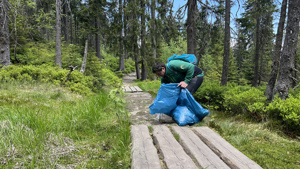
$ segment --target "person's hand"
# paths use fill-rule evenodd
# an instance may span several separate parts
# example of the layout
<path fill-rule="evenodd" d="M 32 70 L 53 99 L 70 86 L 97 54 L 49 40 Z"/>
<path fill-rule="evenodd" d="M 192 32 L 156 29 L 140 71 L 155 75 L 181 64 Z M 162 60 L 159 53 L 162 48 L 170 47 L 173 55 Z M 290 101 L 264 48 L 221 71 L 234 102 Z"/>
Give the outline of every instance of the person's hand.
<path fill-rule="evenodd" d="M 177 87 L 181 86 L 179 87 L 184 88 L 185 88 L 189 85 L 187 84 L 183 81 L 181 81 L 178 85 Z"/>

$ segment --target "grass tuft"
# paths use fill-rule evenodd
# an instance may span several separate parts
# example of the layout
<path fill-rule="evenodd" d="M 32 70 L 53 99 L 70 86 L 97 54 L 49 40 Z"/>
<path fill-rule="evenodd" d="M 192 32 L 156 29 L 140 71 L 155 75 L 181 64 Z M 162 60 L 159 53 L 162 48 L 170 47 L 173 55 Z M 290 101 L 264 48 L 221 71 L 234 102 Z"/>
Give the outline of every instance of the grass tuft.
<path fill-rule="evenodd" d="M 115 95 L 113 101 L 106 92 L 102 91 L 94 96 L 86 97 L 72 93 L 56 86 L 46 84 L 34 83 L 22 83 L 14 82 L 9 84 L 5 84 L 1 85 L 0 102 L 0 165 L 6 168 L 18 167 L 27 168 L 108 168 L 113 165 L 126 168 L 130 167 L 130 124 L 124 107 L 118 103 L 122 99 L 115 99 L 119 97 Z"/>

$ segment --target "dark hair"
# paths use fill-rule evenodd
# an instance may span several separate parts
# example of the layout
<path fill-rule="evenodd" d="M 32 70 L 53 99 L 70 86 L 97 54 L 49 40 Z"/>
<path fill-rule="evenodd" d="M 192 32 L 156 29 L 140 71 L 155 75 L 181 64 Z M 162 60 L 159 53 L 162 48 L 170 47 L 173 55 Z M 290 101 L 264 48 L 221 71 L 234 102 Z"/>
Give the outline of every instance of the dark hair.
<path fill-rule="evenodd" d="M 158 71 L 161 71 L 163 66 L 165 69 L 165 64 L 163 63 L 155 63 L 152 67 L 152 72 L 154 73 Z"/>

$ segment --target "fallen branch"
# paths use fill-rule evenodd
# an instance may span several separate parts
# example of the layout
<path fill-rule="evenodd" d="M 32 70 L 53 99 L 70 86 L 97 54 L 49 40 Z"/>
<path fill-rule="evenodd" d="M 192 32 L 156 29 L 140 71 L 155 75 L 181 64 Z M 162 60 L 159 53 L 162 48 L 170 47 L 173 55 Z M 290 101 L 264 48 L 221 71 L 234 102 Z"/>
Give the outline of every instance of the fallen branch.
<path fill-rule="evenodd" d="M 75 66 L 75 67 L 71 65 L 69 66 L 70 70 L 65 81 L 66 83 L 69 79 L 69 75 L 70 77 L 71 72 L 75 70 L 77 66 Z"/>

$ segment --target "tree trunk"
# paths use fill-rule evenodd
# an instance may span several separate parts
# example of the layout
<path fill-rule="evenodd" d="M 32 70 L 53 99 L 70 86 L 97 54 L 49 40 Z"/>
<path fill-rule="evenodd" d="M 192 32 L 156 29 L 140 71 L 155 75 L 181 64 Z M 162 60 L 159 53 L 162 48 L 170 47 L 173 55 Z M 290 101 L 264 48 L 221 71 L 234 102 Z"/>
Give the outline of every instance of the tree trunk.
<path fill-rule="evenodd" d="M 11 64 L 10 57 L 10 48 L 9 44 L 10 44 L 9 36 L 9 32 L 8 21 L 9 21 L 8 14 L 8 10 L 7 12 L 8 6 L 8 2 L 7 0 L 3 0 L 1 4 L 0 2 L 0 64 L 4 66 L 10 65 Z"/>
<path fill-rule="evenodd" d="M 141 17 L 141 49 L 140 47 L 141 54 L 142 68 L 141 66 L 142 70 L 141 79 L 142 81 L 147 79 L 147 71 L 146 64 L 147 60 L 145 52 L 145 31 L 146 33 L 145 26 L 146 28 L 145 21 L 145 4 L 144 0 L 141 0 L 141 8 L 142 12 Z"/>
<path fill-rule="evenodd" d="M 151 0 L 151 18 L 152 20 L 151 19 L 152 34 L 151 32 L 152 36 L 151 34 L 152 46 L 153 57 L 155 60 L 156 56 L 156 30 L 155 21 L 156 23 L 155 18 L 156 18 L 155 14 L 156 4 L 156 0 Z"/>
<path fill-rule="evenodd" d="M 85 45 L 84 55 L 83 60 L 82 66 L 80 72 L 83 73 L 85 72 L 86 64 L 88 49 L 88 40 L 86 40 Z"/>
<path fill-rule="evenodd" d="M 64 37 L 67 44 L 69 44 L 69 34 L 68 30 L 69 30 L 68 13 L 68 4 L 67 0 L 65 0 L 65 2 L 63 4 L 63 12 L 64 16 L 63 14 L 64 31 Z"/>
<path fill-rule="evenodd" d="M 196 35 L 195 20 L 195 13 L 197 6 L 197 1 L 195 0 L 188 0 L 188 8 L 187 25 L 187 53 L 190 54 L 195 54 L 197 57 L 196 52 Z"/>
<path fill-rule="evenodd" d="M 230 0 L 226 0 L 225 11 L 225 31 L 224 46 L 224 50 L 223 67 L 222 76 L 221 80 L 221 84 L 222 86 L 226 86 L 227 84 L 228 74 L 229 64 L 230 46 L 230 7 Z"/>
<path fill-rule="evenodd" d="M 56 61 L 55 63 L 60 67 L 58 68 L 62 68 L 61 61 L 61 0 L 56 0 Z"/>
<path fill-rule="evenodd" d="M 95 36 L 96 46 L 96 55 L 100 62 L 102 61 L 101 54 L 100 38 L 99 33 L 100 33 L 99 28 L 99 18 L 97 17 L 95 17 L 95 26 L 96 32 Z"/>
<path fill-rule="evenodd" d="M 279 97 L 282 99 L 286 99 L 288 96 L 289 89 L 291 86 L 293 77 L 292 76 L 293 71 L 295 68 L 295 62 L 294 64 L 297 47 L 298 37 L 299 32 L 300 8 L 300 1 L 298 0 L 289 0 L 288 11 L 288 17 L 286 31 L 286 35 L 283 48 L 282 53 L 280 60 L 280 66 L 279 75 L 277 83 L 275 87 L 274 94 L 275 94 L 279 93 Z"/>
<path fill-rule="evenodd" d="M 136 44 L 134 45 L 133 46 L 133 51 L 135 58 L 135 63 L 136 73 L 136 77 L 137 79 L 141 79 L 141 77 L 139 65 L 139 59 L 137 54 L 138 52 L 137 44 Z"/>
<path fill-rule="evenodd" d="M 123 48 L 124 50 L 123 43 L 123 24 L 122 20 L 123 14 L 122 9 L 123 11 L 122 6 L 122 0 L 119 0 L 119 23 L 120 27 L 119 32 L 119 54 L 120 52 L 119 61 L 119 71 L 121 71 L 125 70 L 124 57 L 124 52 Z"/>
<path fill-rule="evenodd" d="M 260 37 L 260 17 L 258 16 L 256 16 L 256 39 L 255 54 L 254 61 L 255 65 L 254 70 L 254 76 L 252 81 L 252 85 L 253 87 L 257 87 L 258 79 L 259 62 L 260 54 L 260 39 L 259 41 Z"/>
<path fill-rule="evenodd" d="M 283 33 L 286 15 L 287 1 L 288 0 L 283 0 L 281 10 L 279 23 L 277 31 L 275 46 L 273 58 L 273 62 L 271 71 L 270 78 L 267 85 L 266 91 L 266 95 L 269 101 L 273 99 L 273 91 L 274 87 L 277 77 L 278 73 L 279 65 L 280 58 L 282 45 Z"/>

